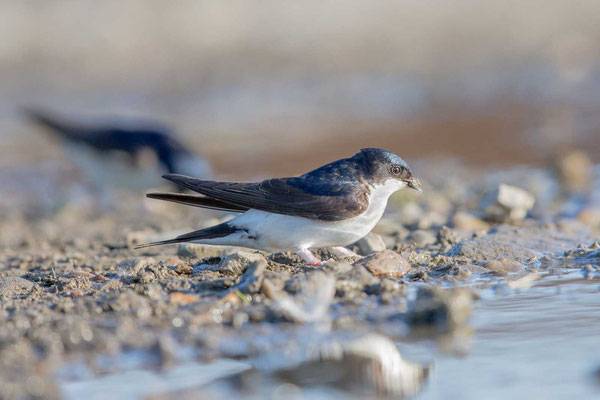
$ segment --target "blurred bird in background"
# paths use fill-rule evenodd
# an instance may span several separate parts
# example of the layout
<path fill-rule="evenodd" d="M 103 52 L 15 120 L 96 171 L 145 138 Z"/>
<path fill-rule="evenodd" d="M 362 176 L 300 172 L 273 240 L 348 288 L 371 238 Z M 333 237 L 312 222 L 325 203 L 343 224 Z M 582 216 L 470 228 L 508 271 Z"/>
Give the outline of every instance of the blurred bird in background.
<path fill-rule="evenodd" d="M 192 151 L 184 144 L 165 126 L 155 122 L 141 121 L 114 121 L 81 123 L 69 120 L 43 109 L 35 108 L 26 108 L 22 110 L 26 118 L 40 126 L 60 140 L 66 154 L 80 171 L 84 179 L 100 188 L 113 187 L 131 190 L 142 190 L 163 185 L 160 176 L 166 173 L 188 174 L 207 178 L 211 176 L 211 167 L 208 161 Z"/>

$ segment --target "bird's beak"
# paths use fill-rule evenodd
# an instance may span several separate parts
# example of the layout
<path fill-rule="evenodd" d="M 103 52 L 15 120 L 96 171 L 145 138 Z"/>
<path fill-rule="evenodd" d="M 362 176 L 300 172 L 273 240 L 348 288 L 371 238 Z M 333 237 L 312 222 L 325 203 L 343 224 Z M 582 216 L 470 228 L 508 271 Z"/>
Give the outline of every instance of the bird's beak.
<path fill-rule="evenodd" d="M 418 179 L 414 178 L 407 179 L 406 182 L 407 186 L 420 192 L 422 192 L 422 186 Z"/>

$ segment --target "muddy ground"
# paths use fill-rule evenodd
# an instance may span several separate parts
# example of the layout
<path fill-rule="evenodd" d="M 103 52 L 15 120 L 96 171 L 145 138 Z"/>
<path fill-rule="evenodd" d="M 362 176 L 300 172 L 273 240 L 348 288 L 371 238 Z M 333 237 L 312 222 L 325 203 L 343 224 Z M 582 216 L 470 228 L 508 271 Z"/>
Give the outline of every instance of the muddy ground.
<path fill-rule="evenodd" d="M 543 278 L 578 271 L 584 280 L 600 281 L 600 188 L 599 169 L 592 166 L 583 154 L 575 153 L 546 168 L 486 172 L 454 162 L 415 162 L 413 168 L 424 184 L 424 194 L 400 193 L 391 198 L 387 213 L 372 234 L 352 247 L 364 258 L 338 259 L 325 249 L 318 254 L 326 262 L 320 267 L 306 266 L 294 254 L 267 254 L 245 249 L 187 245 L 132 249 L 137 244 L 215 223 L 231 215 L 145 201 L 141 193 L 108 193 L 75 183 L 70 168 L 55 165 L 28 169 L 4 168 L 0 212 L 0 398 L 76 398 L 82 394 L 99 399 L 108 387 L 76 384 L 135 370 L 151 370 L 164 377 L 182 365 L 234 361 L 231 371 L 199 383 L 169 384 L 155 390 L 135 392 L 130 398 L 193 398 L 228 395 L 278 398 L 317 386 L 327 388 L 319 394 L 351 393 L 355 396 L 405 397 L 418 393 L 430 378 L 435 362 L 404 361 L 395 344 L 434 340 L 442 353 L 461 354 L 465 338 L 474 335 L 468 321 L 484 290 L 525 290 Z"/>

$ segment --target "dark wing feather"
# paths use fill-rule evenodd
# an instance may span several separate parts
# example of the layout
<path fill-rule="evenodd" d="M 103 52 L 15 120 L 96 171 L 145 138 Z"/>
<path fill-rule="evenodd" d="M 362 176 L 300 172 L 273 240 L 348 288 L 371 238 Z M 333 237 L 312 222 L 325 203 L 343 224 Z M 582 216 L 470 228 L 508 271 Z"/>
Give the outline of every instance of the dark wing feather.
<path fill-rule="evenodd" d="M 187 233 L 176 237 L 176 238 L 139 245 L 134 247 L 134 249 L 140 249 L 160 245 L 181 243 L 205 239 L 212 239 L 224 237 L 239 231 L 240 229 L 225 222 L 218 225 Z"/>
<path fill-rule="evenodd" d="M 211 198 L 242 207 L 276 213 L 327 221 L 339 221 L 359 215 L 368 208 L 368 193 L 364 187 L 358 184 L 314 181 L 308 181 L 304 178 L 275 178 L 256 183 L 240 183 L 207 181 L 176 174 L 168 174 L 162 177 L 172 182 Z"/>
<path fill-rule="evenodd" d="M 191 194 L 177 193 L 148 193 L 146 197 L 160 200 L 169 201 L 192 206 L 225 211 L 240 212 L 244 212 L 248 210 L 247 208 L 204 196 Z"/>

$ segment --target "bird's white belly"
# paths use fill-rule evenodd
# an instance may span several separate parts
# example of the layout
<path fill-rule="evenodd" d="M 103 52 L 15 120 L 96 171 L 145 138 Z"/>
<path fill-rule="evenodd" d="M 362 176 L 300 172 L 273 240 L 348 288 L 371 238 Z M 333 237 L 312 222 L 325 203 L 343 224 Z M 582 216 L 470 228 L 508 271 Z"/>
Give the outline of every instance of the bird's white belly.
<path fill-rule="evenodd" d="M 248 229 L 248 233 L 239 235 L 241 239 L 248 236 L 249 240 L 245 245 L 271 251 L 278 250 L 293 250 L 299 248 L 314 248 L 338 246 L 344 246 L 354 242 L 365 236 L 378 221 L 374 220 L 370 221 L 364 218 L 358 217 L 338 222 L 326 222 L 286 215 L 269 213 L 256 210 L 251 210 L 232 221 L 234 225 Z"/>
<path fill-rule="evenodd" d="M 233 245 L 254 248 L 269 251 L 294 250 L 301 248 L 317 248 L 341 246 L 345 246 L 355 242 L 369 233 L 381 218 L 387 204 L 387 200 L 392 193 L 402 187 L 400 183 L 392 182 L 392 184 L 385 185 L 374 189 L 369 198 L 369 206 L 363 214 L 345 220 L 334 222 L 320 221 L 294 216 L 272 213 L 256 210 L 250 210 L 228 222 L 228 223 L 244 230 L 223 238 L 198 241 L 201 243 Z"/>

